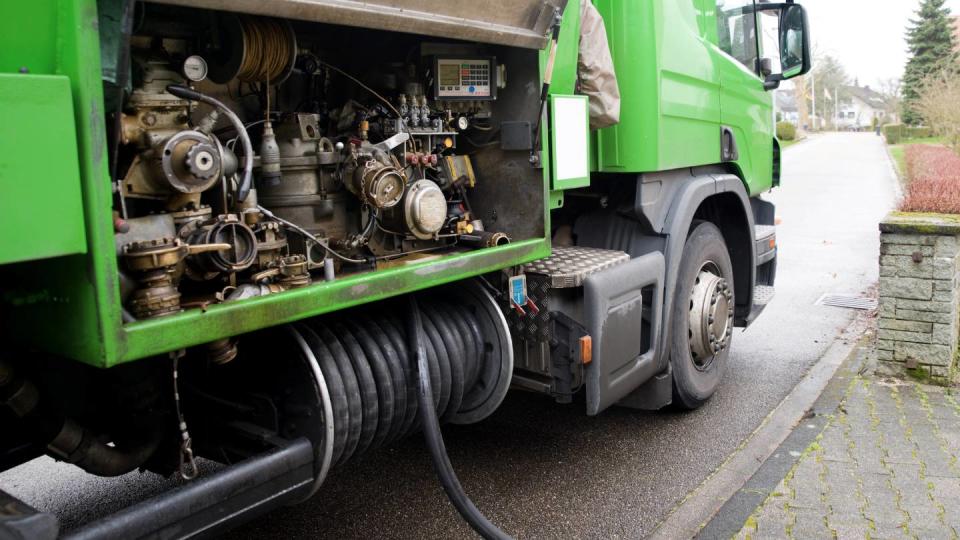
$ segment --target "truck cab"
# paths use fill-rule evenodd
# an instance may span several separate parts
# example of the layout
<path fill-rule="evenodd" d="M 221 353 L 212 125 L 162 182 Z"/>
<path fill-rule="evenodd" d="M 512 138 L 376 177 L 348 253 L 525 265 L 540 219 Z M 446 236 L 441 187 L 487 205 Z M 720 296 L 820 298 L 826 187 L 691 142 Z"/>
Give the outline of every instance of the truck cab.
<path fill-rule="evenodd" d="M 484 4 L 414 0 L 148 0 L 55 0 L 11 5 L 0 27 L 0 139 L 0 317 L 0 335 L 10 346 L 0 357 L 0 466 L 7 469 L 44 453 L 105 477 L 140 470 L 195 479 L 198 456 L 223 463 L 223 470 L 83 529 L 86 537 L 207 533 L 317 493 L 330 470 L 431 423 L 478 423 L 495 411 L 509 390 L 535 392 L 595 416 L 610 407 L 695 409 L 712 397 L 724 371 L 735 327 L 748 327 L 772 296 L 776 267 L 775 208 L 761 196 L 779 184 L 780 162 L 770 90 L 811 69 L 806 13 L 799 4 L 741 0 L 496 0 Z M 41 538 L 57 523 L 21 510 Z"/>

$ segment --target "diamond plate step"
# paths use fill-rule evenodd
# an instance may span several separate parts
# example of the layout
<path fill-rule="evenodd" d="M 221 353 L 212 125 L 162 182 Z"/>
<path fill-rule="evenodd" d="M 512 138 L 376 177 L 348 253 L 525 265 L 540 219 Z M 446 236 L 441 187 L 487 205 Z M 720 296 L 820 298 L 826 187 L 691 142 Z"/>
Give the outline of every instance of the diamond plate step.
<path fill-rule="evenodd" d="M 554 246 L 550 257 L 525 264 L 521 268 L 524 273 L 540 275 L 549 278 L 550 288 L 570 288 L 582 286 L 586 277 L 592 274 L 629 261 L 630 257 L 626 252 L 577 246 L 573 247 Z"/>
<path fill-rule="evenodd" d="M 756 285 L 754 292 L 754 298 L 753 302 L 755 306 L 765 306 L 771 302 L 775 295 L 775 288 L 772 286 Z"/>

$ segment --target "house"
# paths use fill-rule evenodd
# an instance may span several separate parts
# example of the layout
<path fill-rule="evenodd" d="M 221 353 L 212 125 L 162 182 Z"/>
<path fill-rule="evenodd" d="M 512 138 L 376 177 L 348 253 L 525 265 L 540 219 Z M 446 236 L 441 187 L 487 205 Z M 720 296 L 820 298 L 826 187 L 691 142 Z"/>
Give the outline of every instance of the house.
<path fill-rule="evenodd" d="M 856 86 L 844 86 L 841 92 L 848 97 L 840 103 L 837 113 L 837 127 L 841 130 L 868 130 L 874 126 L 874 118 L 879 123 L 892 123 L 897 121 L 897 115 L 893 113 L 888 113 L 886 103 L 882 95 L 871 89 L 869 85 L 864 87 Z"/>

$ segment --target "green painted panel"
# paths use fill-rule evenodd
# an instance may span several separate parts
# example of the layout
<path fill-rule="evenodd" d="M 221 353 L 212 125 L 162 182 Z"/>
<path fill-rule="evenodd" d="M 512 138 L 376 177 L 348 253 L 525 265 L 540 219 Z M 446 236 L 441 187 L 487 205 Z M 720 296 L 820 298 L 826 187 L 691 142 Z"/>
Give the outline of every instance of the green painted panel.
<path fill-rule="evenodd" d="M 0 264 L 86 252 L 86 240 L 72 100 L 69 79 L 63 76 L 12 74 L 0 73 L 0 159 Z"/>
<path fill-rule="evenodd" d="M 598 0 L 596 4 L 604 18 L 621 94 L 621 123 L 597 132 L 597 169 L 604 172 L 643 172 L 665 170 L 718 162 L 720 152 L 719 122 L 719 83 L 709 44 L 704 35 L 704 14 L 691 2 L 624 2 L 616 0 Z"/>
<path fill-rule="evenodd" d="M 67 79 L 73 111 L 62 112 L 64 122 L 72 126 L 75 144 L 74 181 L 79 177 L 84 224 L 79 228 L 86 236 L 86 254 L 0 265 L 0 280 L 9 285 L 0 290 L 0 307 L 5 323 L 0 336 L 104 368 L 185 347 L 469 277 L 545 257 L 550 253 L 549 237 L 531 239 L 496 248 L 473 251 L 371 273 L 350 276 L 285 293 L 201 310 L 190 310 L 170 317 L 126 325 L 122 324 L 118 273 L 112 222 L 112 193 L 106 153 L 106 132 L 100 63 L 100 43 L 96 0 L 52 0 L 36 3 L 12 3 L 0 25 L 0 71 L 17 72 L 22 65 L 32 74 L 55 74 Z M 574 85 L 576 57 L 557 62 L 558 90 Z M 549 158 L 544 163 L 542 196 L 548 200 Z M 77 224 L 58 215 L 50 227 Z M 544 230 L 549 231 L 549 212 L 530 218 L 544 220 Z M 576 17 L 564 29 L 576 35 Z M 44 190 L 48 175 L 33 181 Z M 27 133 L 27 140 L 47 140 Z"/>
<path fill-rule="evenodd" d="M 15 73 L 25 69 L 30 73 L 54 73 L 57 67 L 58 33 L 64 20 L 58 13 L 62 6 L 58 0 L 47 0 L 36 2 L 19 2 L 8 0 L 3 3 L 3 16 L 0 21 L 0 72 Z M 68 5 L 63 9 L 71 9 Z"/>
<path fill-rule="evenodd" d="M 212 306 L 207 310 L 193 309 L 173 316 L 132 323 L 125 326 L 121 334 L 122 349 L 118 358 L 111 358 L 99 365 L 106 367 L 133 360 L 281 324 L 463 279 L 550 256 L 550 248 L 547 239 L 537 239 L 446 257 L 441 261 L 424 262 L 342 278 L 328 283 L 318 283 L 309 287 L 237 302 Z"/>
<path fill-rule="evenodd" d="M 75 174 L 80 176 L 87 254 L 0 266 L 0 280 L 7 284 L 0 295 L 0 304 L 5 322 L 4 337 L 101 366 L 107 358 L 116 358 L 118 342 L 115 336 L 121 325 L 118 277 L 113 237 L 111 184 L 108 169 L 105 119 L 102 90 L 97 8 L 96 0 L 48 0 L 40 2 L 9 2 L 0 21 L 0 71 L 15 72 L 24 66 L 30 74 L 54 74 L 68 77 L 73 107 L 72 115 L 67 117 L 74 129 L 78 161 Z M 35 183 L 42 190 L 49 178 L 36 178 Z M 72 225 L 58 220 L 52 226 Z M 37 144 L 46 144 L 47 138 L 38 138 Z"/>
<path fill-rule="evenodd" d="M 741 158 L 736 164 L 751 195 L 769 189 L 772 179 L 772 94 L 764 91 L 760 79 L 718 48 L 716 0 L 652 1 L 594 0 L 604 19 L 621 93 L 621 121 L 619 125 L 599 130 L 593 138 L 592 170 L 604 172 L 648 172 L 715 164 L 720 161 L 720 125 L 727 125 L 735 131 Z"/>

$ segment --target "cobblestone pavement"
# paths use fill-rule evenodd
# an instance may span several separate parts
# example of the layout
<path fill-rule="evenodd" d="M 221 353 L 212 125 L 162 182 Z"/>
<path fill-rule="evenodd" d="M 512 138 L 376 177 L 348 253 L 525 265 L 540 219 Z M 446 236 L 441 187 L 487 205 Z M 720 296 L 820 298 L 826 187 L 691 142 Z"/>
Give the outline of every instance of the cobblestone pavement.
<path fill-rule="evenodd" d="M 919 538 L 923 539 L 960 538 L 960 391 L 867 375 L 852 378 L 844 400 L 819 437 L 806 449 L 793 469 L 749 519 L 736 537 L 740 539 L 781 538 Z"/>

